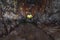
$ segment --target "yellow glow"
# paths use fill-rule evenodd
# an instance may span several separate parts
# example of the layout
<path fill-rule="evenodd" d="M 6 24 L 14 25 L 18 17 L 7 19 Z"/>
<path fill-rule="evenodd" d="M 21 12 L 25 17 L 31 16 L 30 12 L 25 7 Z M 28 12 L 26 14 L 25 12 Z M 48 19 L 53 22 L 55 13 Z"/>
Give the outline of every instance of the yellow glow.
<path fill-rule="evenodd" d="M 28 17 L 26 18 L 30 18 L 29 19 L 33 17 L 31 14 L 26 16 Z"/>

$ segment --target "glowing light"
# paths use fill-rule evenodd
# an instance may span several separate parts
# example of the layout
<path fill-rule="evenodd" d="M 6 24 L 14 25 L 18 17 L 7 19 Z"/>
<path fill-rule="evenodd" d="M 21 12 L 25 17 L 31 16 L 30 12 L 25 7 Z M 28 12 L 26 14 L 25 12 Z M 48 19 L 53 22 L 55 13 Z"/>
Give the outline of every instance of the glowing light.
<path fill-rule="evenodd" d="M 27 15 L 27 18 L 31 19 L 33 17 L 30 13 L 30 15 Z"/>

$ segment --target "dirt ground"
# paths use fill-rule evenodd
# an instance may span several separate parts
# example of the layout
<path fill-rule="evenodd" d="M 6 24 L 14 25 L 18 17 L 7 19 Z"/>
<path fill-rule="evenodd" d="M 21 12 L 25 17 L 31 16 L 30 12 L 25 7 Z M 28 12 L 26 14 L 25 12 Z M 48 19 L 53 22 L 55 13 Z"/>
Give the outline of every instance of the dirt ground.
<path fill-rule="evenodd" d="M 33 25 L 29 23 L 25 24 L 20 24 L 19 27 L 15 28 L 10 34 L 7 34 L 9 35 L 2 38 L 0 38 L 0 40 L 52 40 L 54 39 L 45 32 L 37 26 Z"/>

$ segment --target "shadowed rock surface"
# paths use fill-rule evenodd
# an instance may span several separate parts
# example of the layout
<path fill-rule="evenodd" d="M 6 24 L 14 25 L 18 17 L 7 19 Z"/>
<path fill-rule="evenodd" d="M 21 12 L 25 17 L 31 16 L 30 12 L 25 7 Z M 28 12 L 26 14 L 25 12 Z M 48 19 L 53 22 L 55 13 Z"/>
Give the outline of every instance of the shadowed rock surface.
<path fill-rule="evenodd" d="M 10 34 L 7 35 L 9 36 L 7 36 L 2 39 L 0 39 L 1 40 L 52 40 L 51 36 L 50 38 L 49 36 L 50 35 L 48 35 L 36 26 L 35 26 L 31 24 L 27 23 L 28 24 L 20 24 L 20 26 L 16 28 L 15 27 L 15 31 L 14 29 Z"/>
<path fill-rule="evenodd" d="M 37 23 L 38 25 L 34 25 L 29 23 L 21 23 L 20 25 L 19 22 L 20 20 L 16 23 L 16 20 L 8 20 L 6 21 L 6 19 L 5 20 L 1 18 L 1 15 L 0 15 L 0 40 L 60 40 L 60 0 L 49 0 L 49 2 L 46 4 L 46 9 L 45 9 L 45 12 L 43 14 L 42 13 L 41 14 L 38 11 L 34 19 L 39 18 L 37 19 L 38 20 Z M 14 11 L 12 10 L 14 6 L 13 6 L 13 4 L 12 5 L 9 5 L 10 3 L 8 2 L 9 4 L 6 3 L 6 1 L 5 0 L 0 0 L 0 5 L 2 5 L 2 10 L 0 10 L 0 13 L 1 13 L 1 11 L 4 11 L 2 12 L 3 15 L 5 13 L 6 10 L 11 10 L 11 11 Z M 13 7 L 9 9 L 9 7 Z M 6 8 L 6 6 L 8 7 Z M 17 25 L 18 23 L 19 25 Z M 49 5 L 50 2 L 50 5 Z M 1 6 L 0 9 L 1 9 Z M 2 1 L 2 2 L 1 2 Z M 32 1 L 33 2 L 33 1 Z M 33 4 L 33 3 L 32 3 Z M 7 5 L 6 4 L 7 4 Z M 39 4 L 40 5 L 40 4 Z M 13 12 L 14 13 L 14 12 Z M 42 14 L 42 15 L 41 15 Z"/>

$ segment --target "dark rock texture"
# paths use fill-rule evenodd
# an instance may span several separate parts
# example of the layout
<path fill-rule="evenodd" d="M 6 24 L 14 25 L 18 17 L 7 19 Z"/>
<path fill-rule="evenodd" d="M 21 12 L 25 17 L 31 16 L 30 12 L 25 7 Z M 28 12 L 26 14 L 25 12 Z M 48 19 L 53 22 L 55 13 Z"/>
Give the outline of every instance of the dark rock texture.
<path fill-rule="evenodd" d="M 20 20 L 17 21 L 17 20 L 9 20 L 8 19 L 7 20 L 3 18 L 0 16 L 0 40 L 60 40 L 60 0 L 50 0 L 46 2 L 49 2 L 46 4 L 45 12 L 42 15 L 38 11 L 35 17 L 34 17 L 34 19 L 37 19 L 35 21 L 38 21 L 36 22 L 37 24 L 32 24 L 32 23 L 29 23 L 27 22 L 27 23 L 21 23 L 19 24 Z M 4 14 L 5 11 L 6 9 L 5 8 L 6 6 L 10 4 L 7 4 L 7 2 L 3 0 L 0 0 L 0 5 L 2 5 L 2 10 L 0 10 L 0 11 L 4 11 L 1 13 Z M 9 6 L 7 7 L 7 10 L 9 10 Z M 13 8 L 10 8 L 13 9 Z M 19 1 L 19 0 L 18 0 Z M 1 2 L 2 1 L 2 2 Z M 3 3 L 4 2 L 4 3 Z M 6 3 L 6 4 L 5 3 Z M 33 3 L 32 4 L 33 4 Z M 7 5 L 6 5 L 7 4 Z M 40 4 L 39 4 L 40 5 Z M 0 7 L 1 8 L 1 7 Z M 14 12 L 13 12 L 14 13 Z M 23 18 L 24 19 L 24 18 Z M 21 21 L 22 21 L 22 20 Z"/>
<path fill-rule="evenodd" d="M 7 34 L 9 35 L 0 40 L 52 40 L 52 38 L 46 33 L 40 29 L 36 26 L 36 27 L 33 25 L 28 23 L 26 24 L 20 24 L 20 26 L 16 28 L 15 27 L 15 31 L 14 29 L 10 34 Z"/>

